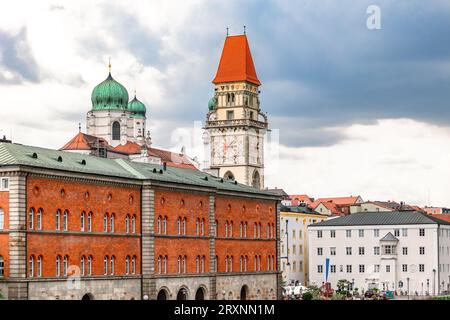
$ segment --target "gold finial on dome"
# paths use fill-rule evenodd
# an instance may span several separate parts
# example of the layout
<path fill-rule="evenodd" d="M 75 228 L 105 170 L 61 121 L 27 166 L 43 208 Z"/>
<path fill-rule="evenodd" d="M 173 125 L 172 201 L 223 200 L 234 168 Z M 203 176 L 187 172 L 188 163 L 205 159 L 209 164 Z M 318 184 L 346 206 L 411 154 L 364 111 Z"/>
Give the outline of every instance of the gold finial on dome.
<path fill-rule="evenodd" d="M 108 66 L 110 74 L 111 72 L 111 57 L 109 57 L 109 65 Z"/>

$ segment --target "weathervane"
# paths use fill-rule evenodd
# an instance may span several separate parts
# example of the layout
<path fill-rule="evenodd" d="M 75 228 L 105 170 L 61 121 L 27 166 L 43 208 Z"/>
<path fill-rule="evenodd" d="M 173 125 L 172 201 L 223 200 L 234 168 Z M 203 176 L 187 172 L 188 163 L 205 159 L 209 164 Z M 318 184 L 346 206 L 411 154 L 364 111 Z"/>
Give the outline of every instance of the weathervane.
<path fill-rule="evenodd" d="M 244 30 L 244 36 L 246 33 L 246 28 L 245 24 L 243 28 Z"/>
<path fill-rule="evenodd" d="M 226 34 L 228 37 L 229 33 L 229 27 L 226 28 L 227 32 Z"/>
<path fill-rule="evenodd" d="M 81 132 L 81 122 L 79 122 L 79 132 Z"/>

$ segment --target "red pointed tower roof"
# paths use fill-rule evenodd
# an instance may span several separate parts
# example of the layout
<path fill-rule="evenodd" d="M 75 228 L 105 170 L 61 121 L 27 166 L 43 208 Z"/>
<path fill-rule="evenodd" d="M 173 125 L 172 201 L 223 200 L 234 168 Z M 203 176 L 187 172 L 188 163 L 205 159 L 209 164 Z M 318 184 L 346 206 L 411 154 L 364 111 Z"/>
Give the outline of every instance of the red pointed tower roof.
<path fill-rule="evenodd" d="M 226 82 L 247 81 L 259 86 L 261 83 L 257 76 L 246 35 L 227 36 L 226 37 L 218 69 L 215 77 L 212 82 L 215 84 Z"/>

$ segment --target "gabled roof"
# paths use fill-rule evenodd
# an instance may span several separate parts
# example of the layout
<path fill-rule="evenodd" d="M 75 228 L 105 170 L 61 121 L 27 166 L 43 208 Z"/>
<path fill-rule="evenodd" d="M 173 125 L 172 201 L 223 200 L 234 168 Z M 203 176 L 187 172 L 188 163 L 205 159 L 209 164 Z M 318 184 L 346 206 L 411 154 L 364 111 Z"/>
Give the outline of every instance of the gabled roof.
<path fill-rule="evenodd" d="M 248 81 L 259 86 L 261 83 L 257 76 L 246 35 L 227 36 L 226 37 L 220 61 L 216 75 L 212 82 L 215 84 L 226 82 Z"/>
<path fill-rule="evenodd" d="M 283 200 L 287 200 L 290 199 L 289 195 L 282 189 L 274 188 L 276 189 L 265 189 L 268 191 L 283 197 Z"/>
<path fill-rule="evenodd" d="M 318 207 L 317 206 L 321 203 L 326 202 L 330 202 L 334 203 L 338 205 L 351 205 L 356 203 L 360 197 L 361 196 L 352 196 L 348 197 L 341 197 L 323 198 L 319 198 L 317 199 L 311 204 L 312 208 Z"/>
<path fill-rule="evenodd" d="M 194 170 L 198 170 L 188 156 L 182 153 L 177 153 L 166 150 L 155 148 L 148 148 L 149 154 L 160 158 L 162 162 L 166 162 L 167 166 L 182 168 L 185 168 Z"/>
<path fill-rule="evenodd" d="M 321 204 L 327 208 L 329 211 L 330 209 L 331 214 L 337 215 L 341 215 L 342 213 L 342 212 L 337 204 L 332 202 L 321 202 L 314 208 L 312 209 L 316 210 L 320 205 Z"/>
<path fill-rule="evenodd" d="M 142 149 L 142 147 L 138 144 L 134 142 L 128 141 L 127 142 L 124 146 L 120 144 L 114 148 L 117 151 L 127 154 L 140 154 Z"/>
<path fill-rule="evenodd" d="M 99 157 L 83 154 L 8 143 L 0 143 L 0 168 L 14 166 L 19 166 L 25 168 L 41 168 L 57 172 L 60 171 L 72 173 L 78 173 L 91 174 L 100 176 L 126 178 L 135 181 L 146 180 L 209 188 L 216 190 L 228 191 L 246 194 L 259 195 L 263 196 L 269 199 L 280 200 L 278 196 L 263 190 L 258 189 L 242 184 L 215 177 L 198 170 L 194 170 L 168 166 L 165 171 L 161 165 L 134 162 L 123 159 L 112 159 Z"/>
<path fill-rule="evenodd" d="M 98 137 L 79 132 L 79 133 L 61 148 L 62 151 L 67 150 L 91 150 L 97 146 L 105 147 L 109 150 L 112 151 L 114 148 L 108 144 L 106 140 Z"/>
<path fill-rule="evenodd" d="M 402 225 L 425 224 L 437 224 L 450 225 L 450 222 L 444 221 L 418 211 L 394 211 L 392 212 L 361 212 L 321 222 L 310 226 L 314 227 L 331 226 L 353 226 L 376 225 Z"/>
<path fill-rule="evenodd" d="M 314 198 L 312 198 L 305 194 L 300 194 L 298 195 L 291 195 L 289 196 L 292 201 L 298 200 L 299 202 L 303 201 L 304 203 L 308 204 L 308 205 L 313 203 L 314 202 Z"/>
<path fill-rule="evenodd" d="M 394 236 L 391 232 L 388 232 L 384 237 L 379 240 L 382 241 L 399 241 L 399 239 Z"/>

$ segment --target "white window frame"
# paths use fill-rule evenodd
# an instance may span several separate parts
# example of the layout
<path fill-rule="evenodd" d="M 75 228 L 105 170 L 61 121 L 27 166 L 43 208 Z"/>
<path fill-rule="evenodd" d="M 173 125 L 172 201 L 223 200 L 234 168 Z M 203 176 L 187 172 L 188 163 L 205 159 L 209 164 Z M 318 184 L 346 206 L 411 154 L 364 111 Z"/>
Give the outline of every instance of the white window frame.
<path fill-rule="evenodd" d="M 9 191 L 9 178 L 5 177 L 3 178 L 1 178 L 0 191 Z M 5 185 L 6 183 L 6 187 Z"/>

